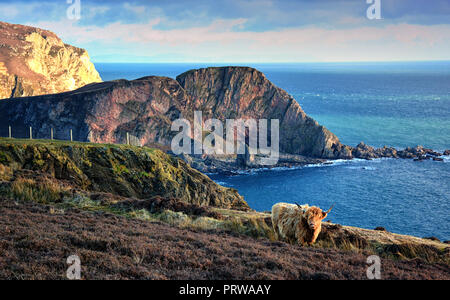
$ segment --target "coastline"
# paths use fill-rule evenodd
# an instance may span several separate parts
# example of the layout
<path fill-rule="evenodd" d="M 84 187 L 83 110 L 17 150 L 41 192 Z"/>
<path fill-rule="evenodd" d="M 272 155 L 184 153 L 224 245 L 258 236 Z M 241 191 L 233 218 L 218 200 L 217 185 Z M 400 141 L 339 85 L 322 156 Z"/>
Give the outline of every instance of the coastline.
<path fill-rule="evenodd" d="M 437 152 L 432 151 L 441 155 L 420 156 L 404 157 L 387 157 L 365 158 L 337 159 L 307 159 L 302 162 L 288 162 L 280 163 L 274 166 L 264 166 L 246 165 L 244 166 L 229 162 L 225 163 L 219 163 L 220 167 L 219 168 L 215 166 L 212 168 L 204 163 L 209 161 L 217 164 L 221 160 L 208 157 L 208 160 L 202 159 L 194 159 L 191 157 L 186 160 L 186 156 L 180 157 L 194 168 L 206 175 L 221 175 L 226 176 L 249 175 L 267 171 L 283 171 L 296 170 L 304 168 L 312 168 L 323 167 L 356 162 L 361 162 L 385 160 L 393 160 L 400 159 L 411 160 L 418 162 L 429 160 L 438 163 L 446 163 L 450 162 L 450 155 L 444 155 L 443 152 L 448 153 L 450 150 L 445 150 Z M 398 150 L 399 152 L 405 150 Z"/>
<path fill-rule="evenodd" d="M 262 168 L 239 171 L 232 175 L 226 174 L 208 174 L 215 182 L 226 187 L 237 189 L 245 198 L 250 207 L 259 212 L 269 211 L 276 202 L 280 202 L 308 204 L 325 208 L 335 203 L 338 207 L 331 219 L 338 223 L 361 228 L 371 229 L 382 226 L 393 232 L 422 237 L 435 236 L 443 240 L 450 239 L 448 227 L 445 218 L 433 215 L 433 209 L 445 211 L 448 200 L 446 186 L 450 156 L 443 156 L 444 162 L 436 162 L 431 160 L 416 162 L 412 159 L 379 158 L 370 160 L 356 159 L 327 161 L 326 163 L 277 168 Z"/>

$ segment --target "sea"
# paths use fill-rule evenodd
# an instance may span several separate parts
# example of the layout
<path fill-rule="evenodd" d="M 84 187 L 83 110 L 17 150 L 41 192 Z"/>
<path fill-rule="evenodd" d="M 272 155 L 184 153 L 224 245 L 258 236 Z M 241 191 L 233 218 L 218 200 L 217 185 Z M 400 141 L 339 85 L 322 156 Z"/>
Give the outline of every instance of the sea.
<path fill-rule="evenodd" d="M 103 80 L 126 79 L 130 80 L 151 75 L 174 77 L 188 70 L 212 66 L 236 65 L 253 67 L 263 72 L 269 80 L 292 95 L 300 104 L 306 113 L 337 135 L 344 144 L 355 146 L 362 141 L 372 146 L 381 147 L 385 145 L 399 148 L 420 145 L 439 151 L 450 149 L 450 61 L 428 62 L 345 63 L 239 64 L 156 63 L 150 64 L 95 63 Z M 446 157 L 444 162 L 401 160 L 391 159 L 336 161 L 331 164 L 315 165 L 291 169 L 258 170 L 235 176 L 208 175 L 220 185 L 237 189 L 252 208 L 258 211 L 270 211 L 274 203 L 283 202 L 314 205 L 326 209 L 335 204 L 329 220 L 336 223 L 370 229 L 381 226 L 392 232 L 423 237 L 436 237 L 442 240 L 450 240 L 450 157 Z"/>

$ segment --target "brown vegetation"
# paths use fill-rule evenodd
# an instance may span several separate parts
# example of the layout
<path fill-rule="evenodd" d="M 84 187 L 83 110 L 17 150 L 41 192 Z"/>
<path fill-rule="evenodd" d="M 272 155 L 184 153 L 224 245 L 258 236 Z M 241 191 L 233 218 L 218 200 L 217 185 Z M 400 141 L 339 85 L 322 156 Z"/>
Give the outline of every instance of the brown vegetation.
<path fill-rule="evenodd" d="M 66 260 L 68 256 L 76 254 L 81 257 L 82 279 L 366 279 L 367 255 L 328 249 L 305 248 L 267 240 L 257 240 L 245 236 L 216 232 L 209 232 L 181 229 L 162 224 L 126 218 L 101 212 L 91 213 L 72 209 L 56 211 L 47 206 L 33 203 L 17 203 L 7 200 L 0 200 L 0 279 L 64 279 L 68 267 Z M 400 261 L 382 259 L 382 279 L 450 279 L 450 270 L 447 264 L 426 264 L 422 260 Z"/>

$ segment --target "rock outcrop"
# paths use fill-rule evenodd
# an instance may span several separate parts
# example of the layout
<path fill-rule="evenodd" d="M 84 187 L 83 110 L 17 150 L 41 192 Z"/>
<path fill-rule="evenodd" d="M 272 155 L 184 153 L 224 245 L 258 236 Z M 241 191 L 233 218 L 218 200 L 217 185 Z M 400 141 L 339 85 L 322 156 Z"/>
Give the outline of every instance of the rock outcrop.
<path fill-rule="evenodd" d="M 351 152 L 350 158 L 357 158 L 371 160 L 369 159 L 382 158 L 392 158 L 413 159 L 417 161 L 427 160 L 442 161 L 444 160 L 439 156 L 446 155 L 426 148 L 422 146 L 408 147 L 403 150 L 398 150 L 394 148 L 386 146 L 382 148 L 376 149 L 361 142 L 357 147 L 353 148 L 354 147 L 345 146 L 341 151 L 346 148 Z"/>
<path fill-rule="evenodd" d="M 342 147 L 337 137 L 304 113 L 299 104 L 283 90 L 276 87 L 260 72 L 254 69 L 243 67 L 227 67 L 225 68 L 211 68 L 191 71 L 181 75 L 175 80 L 163 77 L 147 77 L 132 81 L 121 80 L 89 85 L 72 92 L 60 94 L 28 98 L 5 100 L 0 103 L 0 115 L 6 124 L 13 126 L 13 137 L 29 137 L 29 126 L 33 127 L 33 133 L 36 138 L 48 138 L 52 127 L 57 139 L 68 139 L 71 128 L 75 140 L 103 143 L 123 143 L 127 132 L 137 137 L 143 145 L 157 145 L 168 148 L 175 133 L 171 131 L 172 121 L 181 117 L 193 120 L 194 111 L 202 111 L 204 119 L 215 118 L 224 121 L 228 118 L 239 119 L 280 119 L 280 152 L 319 158 L 335 158 L 336 149 Z M 7 128 L 0 128 L 0 135 L 7 136 Z"/>
<path fill-rule="evenodd" d="M 0 117 L 4 125 L 0 129 L 0 136 L 9 136 L 8 125 L 12 127 L 12 136 L 18 138 L 28 138 L 32 126 L 34 138 L 49 139 L 52 128 L 55 139 L 68 140 L 72 129 L 73 140 L 100 143 L 126 143 L 128 133 L 135 138 L 139 144 L 170 150 L 171 142 L 176 133 L 171 131 L 172 122 L 181 117 L 188 119 L 193 125 L 194 111 L 202 111 L 204 120 L 212 118 L 224 121 L 228 119 L 280 119 L 280 166 L 320 163 L 317 159 L 350 159 L 354 158 L 371 159 L 383 157 L 393 158 L 432 159 L 439 162 L 441 154 L 420 146 L 400 151 L 396 149 L 387 147 L 376 149 L 363 143 L 355 147 L 343 145 L 335 135 L 306 115 L 297 102 L 284 91 L 273 84 L 260 72 L 254 69 L 245 67 L 224 67 L 188 71 L 175 79 L 152 76 L 131 81 L 123 80 L 90 84 L 74 91 L 44 96 L 16 98 L 0 101 Z M 225 157 L 221 162 L 214 157 L 193 157 L 193 164 L 197 164 L 199 170 L 207 171 L 227 168 L 222 166 L 229 165 L 232 169 L 259 167 L 254 158 L 247 155 L 242 157 Z"/>
<path fill-rule="evenodd" d="M 285 91 L 277 87 L 272 83 L 259 71 L 251 68 L 241 67 L 227 67 L 223 68 L 209 68 L 189 71 L 177 77 L 177 80 L 189 95 L 193 101 L 191 109 L 202 111 L 205 118 L 216 118 L 221 120 L 230 119 L 280 119 L 280 152 L 285 153 L 303 155 L 308 157 L 329 158 L 335 158 L 334 150 L 337 146 L 341 145 L 338 138 L 328 130 L 306 115 L 296 100 Z"/>
<path fill-rule="evenodd" d="M 94 66 L 91 62 L 87 51 L 70 45 L 66 44 L 52 32 L 37 28 L 0 22 L 0 99 L 16 97 L 31 96 L 59 93 L 74 90 L 90 83 L 102 81 Z"/>

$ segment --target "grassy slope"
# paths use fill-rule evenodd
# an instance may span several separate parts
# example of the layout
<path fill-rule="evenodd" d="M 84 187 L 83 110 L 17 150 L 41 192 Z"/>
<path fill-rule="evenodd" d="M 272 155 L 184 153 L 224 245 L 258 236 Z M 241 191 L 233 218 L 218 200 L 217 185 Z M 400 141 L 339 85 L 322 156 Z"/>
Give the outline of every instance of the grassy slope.
<path fill-rule="evenodd" d="M 82 279 L 292 279 L 366 279 L 367 255 L 330 249 L 304 248 L 266 240 L 257 240 L 249 237 L 224 232 L 182 229 L 176 227 L 99 212 L 94 213 L 73 209 L 54 211 L 51 207 L 32 203 L 16 203 L 0 199 L 0 279 L 64 279 L 68 266 L 65 261 L 67 257 L 76 254 L 81 257 Z M 399 261 L 384 259 L 382 263 L 382 278 L 387 279 L 450 279 L 450 271 L 447 265 L 438 264 L 430 265 L 419 260 Z"/>
<path fill-rule="evenodd" d="M 38 177 L 42 182 L 45 176 L 55 184 L 66 185 L 72 189 L 93 192 L 105 192 L 125 197 L 131 197 L 143 199 L 158 196 L 179 198 L 183 201 L 200 205 L 209 205 L 227 208 L 239 208 L 244 209 L 248 207 L 244 200 L 235 190 L 222 187 L 215 183 L 206 176 L 191 168 L 183 161 L 170 156 L 158 150 L 121 145 L 110 145 L 53 141 L 18 140 L 0 139 L 0 162 L 4 167 L 3 181 L 13 181 L 21 177 L 28 179 Z"/>

